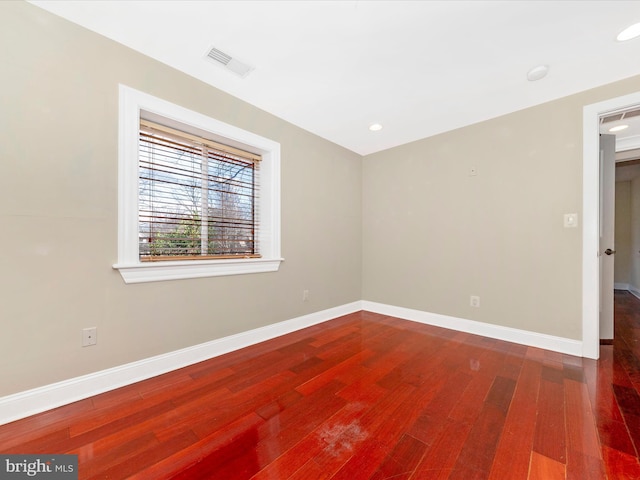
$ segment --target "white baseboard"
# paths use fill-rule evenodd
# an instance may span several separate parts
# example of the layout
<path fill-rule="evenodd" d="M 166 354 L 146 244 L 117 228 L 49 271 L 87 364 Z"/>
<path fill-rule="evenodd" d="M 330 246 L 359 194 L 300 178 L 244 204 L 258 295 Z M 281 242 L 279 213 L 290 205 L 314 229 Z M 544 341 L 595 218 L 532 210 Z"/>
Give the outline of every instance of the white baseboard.
<path fill-rule="evenodd" d="M 364 310 L 440 327 L 578 356 L 582 356 L 582 342 L 575 340 L 500 326 L 449 316 L 367 301 L 358 301 L 208 342 L 101 371 L 0 398 L 0 425 L 4 424 L 159 375 L 283 335 L 351 313 Z M 640 298 L 640 289 L 631 292 Z"/>
<path fill-rule="evenodd" d="M 540 348 L 577 356 L 582 356 L 582 341 L 570 339 L 496 325 L 443 315 L 367 301 L 363 301 L 361 306 L 364 310 L 440 327 L 487 337 Z"/>
<path fill-rule="evenodd" d="M 359 301 L 332 308 L 212 341 L 101 371 L 52 384 L 0 398 L 0 425 L 4 424 L 127 385 L 156 376 L 289 333 L 344 315 L 362 310 L 362 302 Z"/>
<path fill-rule="evenodd" d="M 626 291 L 630 290 L 630 285 L 627 283 L 614 283 L 614 289 L 617 290 L 626 290 Z"/>
<path fill-rule="evenodd" d="M 634 286 L 633 285 L 629 285 L 629 292 L 635 296 L 640 299 L 640 290 Z"/>

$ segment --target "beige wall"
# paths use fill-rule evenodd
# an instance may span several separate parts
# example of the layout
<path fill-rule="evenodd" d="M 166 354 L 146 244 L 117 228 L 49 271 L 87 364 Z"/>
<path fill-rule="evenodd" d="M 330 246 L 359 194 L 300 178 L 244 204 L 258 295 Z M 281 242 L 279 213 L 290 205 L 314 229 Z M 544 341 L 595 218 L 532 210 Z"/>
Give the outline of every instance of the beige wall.
<path fill-rule="evenodd" d="M 582 232 L 580 228 L 563 228 L 563 214 L 582 211 L 582 127 L 584 106 L 640 90 L 640 77 L 626 80 L 368 156 L 363 162 L 363 299 L 573 339 L 581 339 Z M 469 307 L 469 295 L 481 296 L 481 308 Z M 469 176 L 471 167 L 477 168 L 478 176 Z"/>
<path fill-rule="evenodd" d="M 361 157 L 142 55 L 22 2 L 0 2 L 0 157 L 3 169 L 0 179 L 0 269 L 0 325 L 0 396 L 5 395 L 167 352 L 361 299 Z M 282 253 L 285 260 L 277 273 L 125 285 L 119 273 L 111 267 L 117 260 L 117 134 L 119 82 L 282 143 Z M 98 346 L 80 348 L 82 327 L 98 326 Z M 310 301 L 302 303 L 302 289 L 310 289 Z"/>
<path fill-rule="evenodd" d="M 581 228 L 563 229 L 563 213 L 582 212 L 582 106 L 640 90 L 640 76 L 362 158 L 224 93 L 106 39 L 22 2 L 0 2 L 0 114 L 0 158 L 4 167 L 0 182 L 0 217 L 4 229 L 0 241 L 0 325 L 0 396 L 152 356 L 361 299 L 575 339 L 581 337 Z M 117 226 L 117 83 L 124 84 L 282 143 L 282 250 L 285 260 L 278 273 L 128 285 L 111 266 L 116 260 Z M 88 326 L 98 326 L 98 346 L 80 348 L 80 330 Z M 481 296 L 481 308 L 469 307 L 469 295 Z M 312 293 L 308 304 L 300 301 L 304 287 Z"/>
<path fill-rule="evenodd" d="M 616 233 L 615 242 L 616 248 L 615 279 L 616 283 L 628 284 L 631 290 L 640 294 L 640 176 L 630 181 L 616 182 Z"/>
<path fill-rule="evenodd" d="M 640 219 L 640 177 L 636 177 L 631 182 L 630 192 L 631 214 L 630 236 L 631 236 L 630 258 L 631 262 L 630 269 L 630 277 L 629 282 L 631 290 L 640 294 L 640 221 L 637 219 Z"/>
<path fill-rule="evenodd" d="M 615 251 L 614 282 L 617 284 L 624 284 L 628 285 L 630 281 L 631 261 L 631 202 L 631 181 L 622 181 L 615 184 Z"/>

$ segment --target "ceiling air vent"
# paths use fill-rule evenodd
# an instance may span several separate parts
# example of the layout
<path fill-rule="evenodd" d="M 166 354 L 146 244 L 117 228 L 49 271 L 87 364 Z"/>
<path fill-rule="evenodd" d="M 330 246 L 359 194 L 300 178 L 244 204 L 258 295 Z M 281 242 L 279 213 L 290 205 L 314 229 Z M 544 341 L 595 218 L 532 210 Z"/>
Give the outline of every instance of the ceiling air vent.
<path fill-rule="evenodd" d="M 634 117 L 640 116 L 640 109 L 631 110 L 627 111 L 606 116 L 601 118 L 601 122 L 602 124 L 616 121 Z"/>
<path fill-rule="evenodd" d="M 602 117 L 601 122 L 603 123 L 607 123 L 615 121 L 620 120 L 623 118 L 623 114 L 614 114 L 616 115 L 605 116 L 607 117 Z"/>
<path fill-rule="evenodd" d="M 219 65 L 244 78 L 255 68 L 246 64 L 215 48 L 211 48 L 207 53 L 206 58 L 214 63 Z"/>
<path fill-rule="evenodd" d="M 628 118 L 635 117 L 640 115 L 640 109 L 636 110 L 634 110 L 626 112 L 625 111 L 624 118 Z"/>

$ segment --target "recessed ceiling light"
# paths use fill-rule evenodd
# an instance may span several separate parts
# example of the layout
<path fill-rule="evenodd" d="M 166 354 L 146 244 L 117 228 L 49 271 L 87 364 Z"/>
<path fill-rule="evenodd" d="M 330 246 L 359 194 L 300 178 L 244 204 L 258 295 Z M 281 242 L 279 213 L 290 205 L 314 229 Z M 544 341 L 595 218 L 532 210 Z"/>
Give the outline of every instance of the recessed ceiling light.
<path fill-rule="evenodd" d="M 374 123 L 369 126 L 369 130 L 372 131 L 378 131 L 382 129 L 383 128 L 382 125 L 378 123 Z"/>
<path fill-rule="evenodd" d="M 543 78 L 547 75 L 549 69 L 547 65 L 540 65 L 531 69 L 527 74 L 527 79 L 530 81 L 535 81 L 539 80 Z"/>
<path fill-rule="evenodd" d="M 610 127 L 609 132 L 616 132 L 624 130 L 628 128 L 629 126 L 630 125 L 622 124 L 624 125 L 619 125 L 611 128 Z"/>
<path fill-rule="evenodd" d="M 640 36 L 640 23 L 636 23 L 626 28 L 621 32 L 620 32 L 616 38 L 620 42 L 629 40 Z"/>

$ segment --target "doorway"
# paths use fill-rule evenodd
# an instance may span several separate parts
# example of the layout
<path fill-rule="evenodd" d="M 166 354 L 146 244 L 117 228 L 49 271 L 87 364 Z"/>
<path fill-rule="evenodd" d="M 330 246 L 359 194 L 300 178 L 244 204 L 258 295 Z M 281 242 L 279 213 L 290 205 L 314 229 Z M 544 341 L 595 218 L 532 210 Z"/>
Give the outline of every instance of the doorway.
<path fill-rule="evenodd" d="M 596 359 L 599 357 L 600 336 L 600 297 L 601 292 L 600 255 L 600 168 L 599 127 L 601 117 L 631 109 L 640 107 L 640 92 L 585 106 L 583 110 L 583 208 L 582 231 L 583 246 L 582 257 L 583 270 L 582 277 L 582 353 L 584 357 Z"/>
<path fill-rule="evenodd" d="M 640 298 L 640 159 L 640 147 L 633 150 L 626 151 L 617 154 L 615 194 L 616 198 L 615 215 L 615 251 L 614 285 L 617 292 L 624 291 Z"/>

